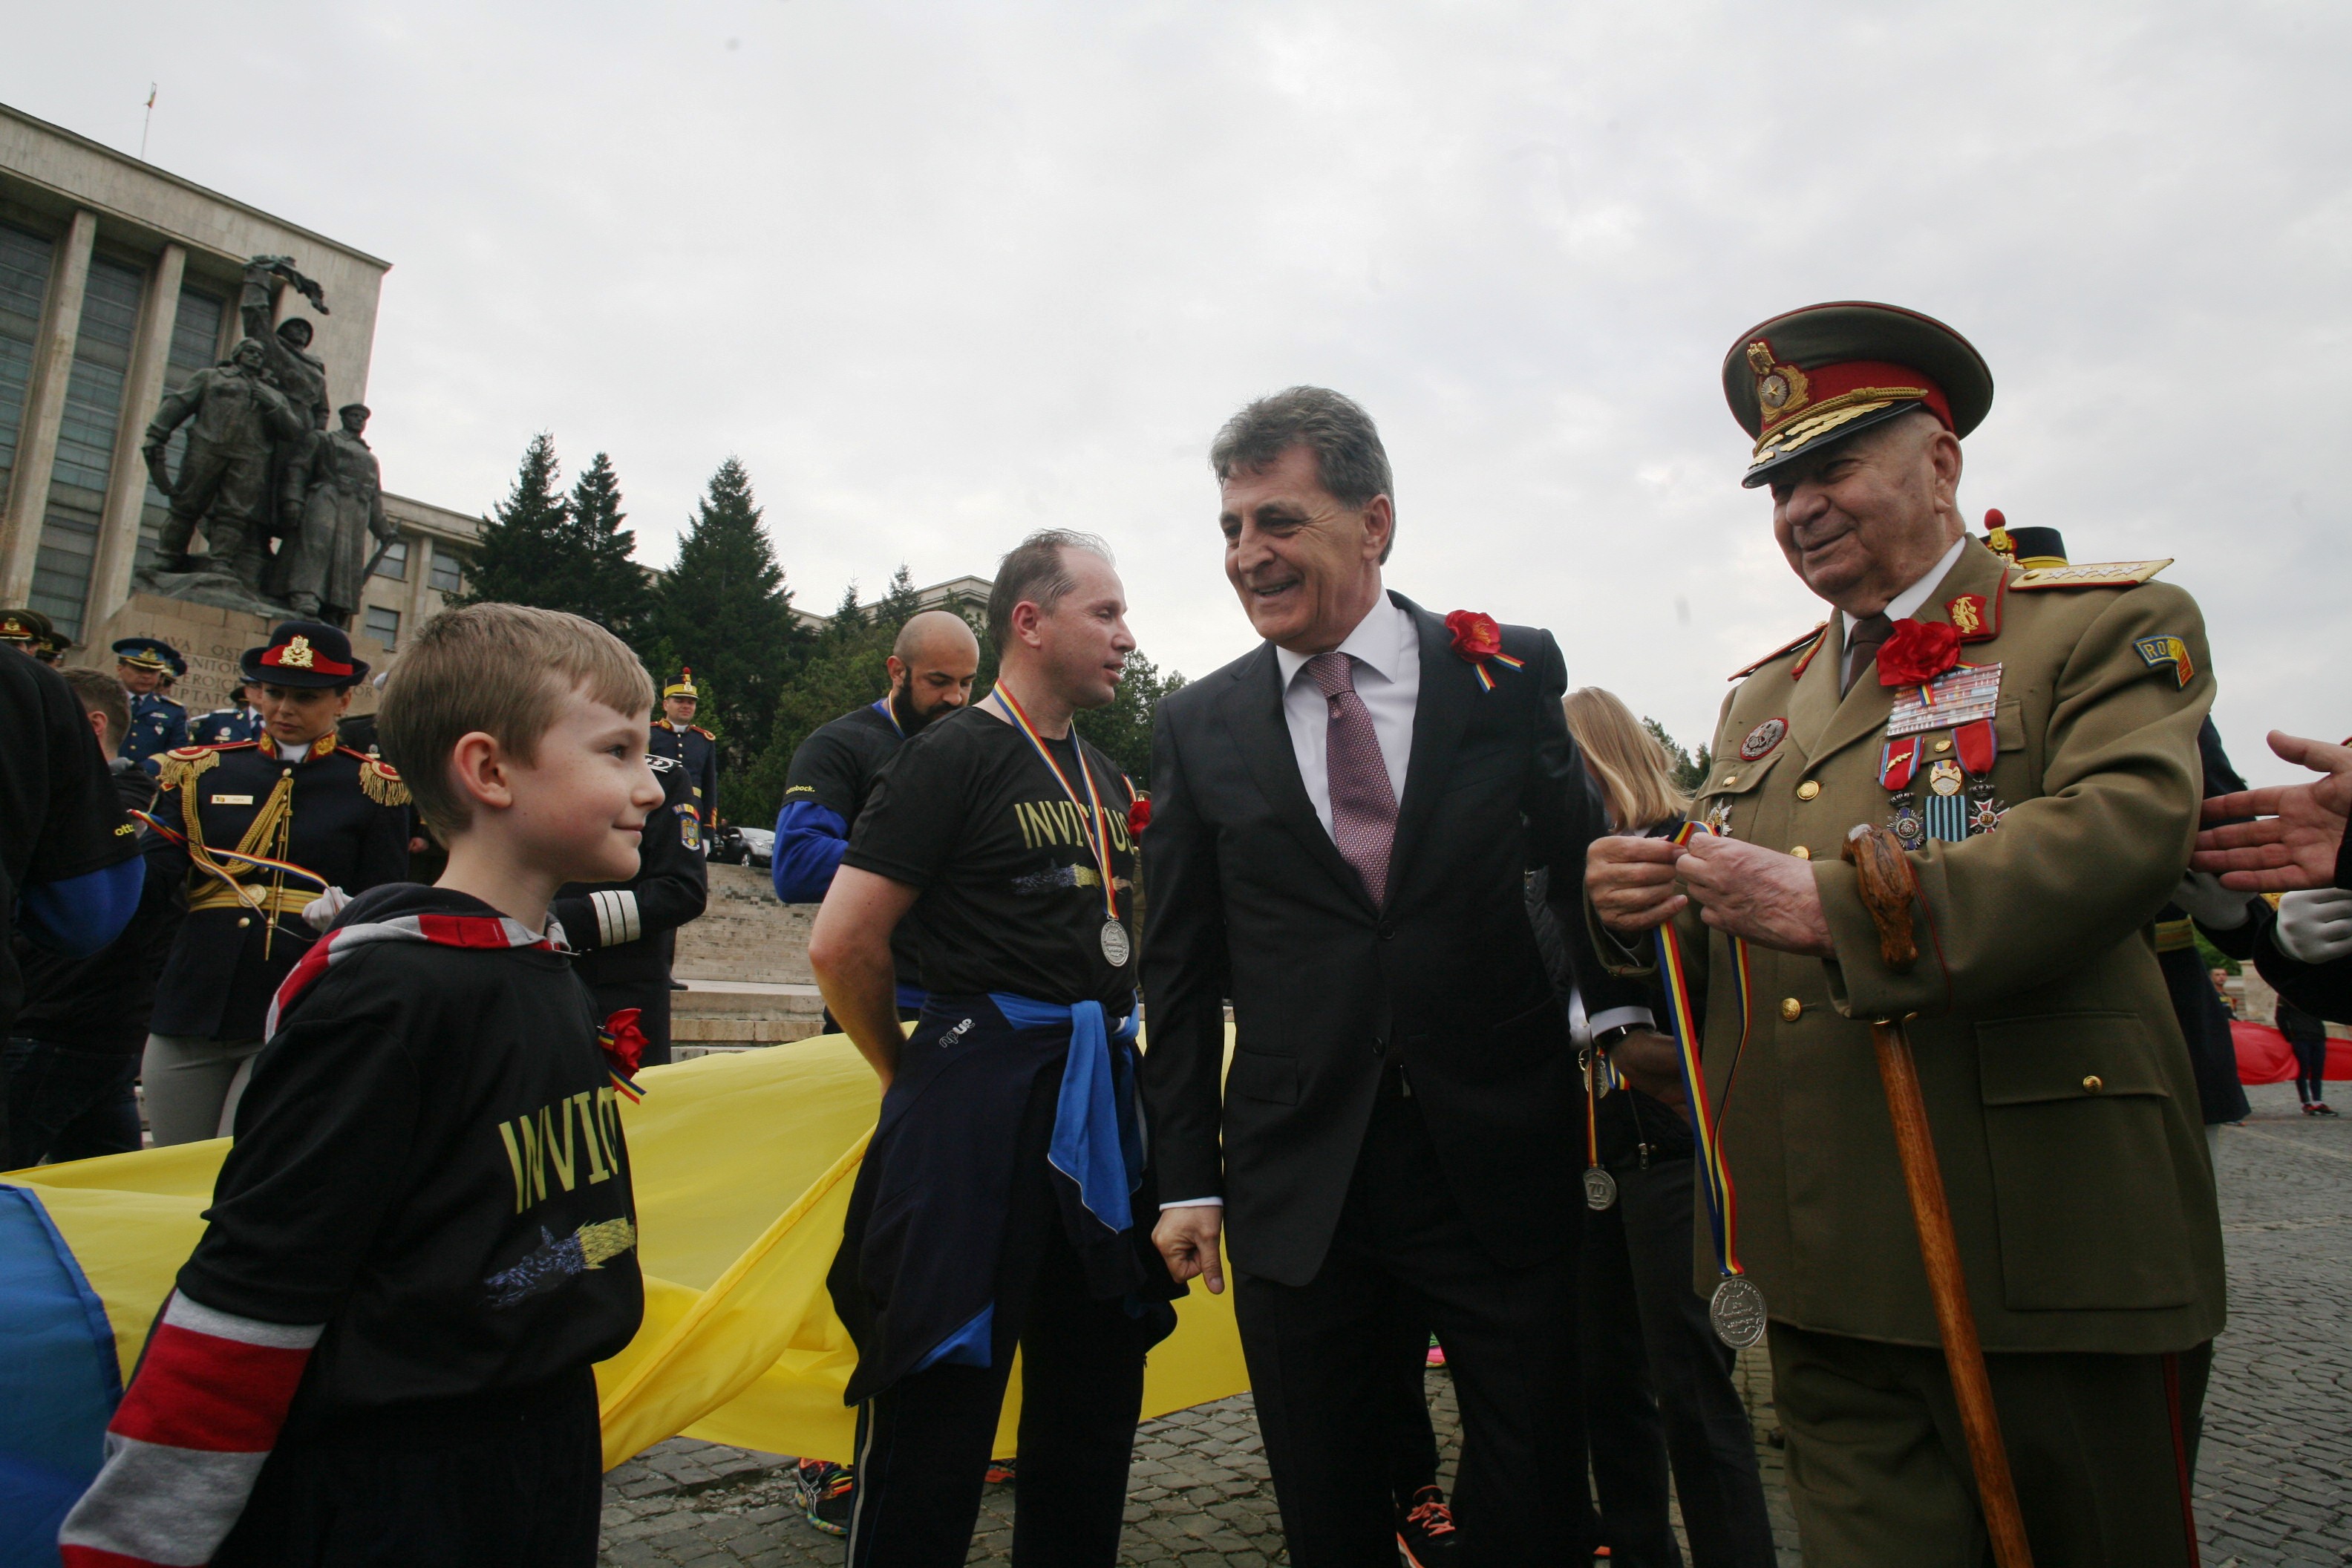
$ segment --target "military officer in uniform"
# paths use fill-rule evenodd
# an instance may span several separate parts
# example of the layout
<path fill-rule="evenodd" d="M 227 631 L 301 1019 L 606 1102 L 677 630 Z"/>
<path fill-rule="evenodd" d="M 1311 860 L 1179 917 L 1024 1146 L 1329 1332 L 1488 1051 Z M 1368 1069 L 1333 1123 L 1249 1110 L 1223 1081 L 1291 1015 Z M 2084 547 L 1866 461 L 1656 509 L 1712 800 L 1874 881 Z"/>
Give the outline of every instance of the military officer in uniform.
<path fill-rule="evenodd" d="M 652 722 L 650 753 L 669 758 L 682 763 L 693 791 L 705 838 L 717 826 L 716 746 L 712 732 L 692 722 L 698 709 L 698 694 L 688 668 L 681 668 L 679 679 L 663 689 L 663 717 Z"/>
<path fill-rule="evenodd" d="M 335 725 L 368 666 L 353 658 L 346 634 L 321 622 L 289 621 L 277 626 L 267 645 L 245 652 L 240 671 L 258 697 L 263 732 L 250 742 L 179 748 L 162 756 L 159 791 L 144 842 L 151 869 L 183 889 L 187 910 L 160 981 L 142 1074 L 155 1144 L 184 1142 L 229 1133 L 249 1064 L 263 1044 L 265 1015 L 276 989 L 350 894 L 405 877 L 411 812 L 407 789 L 392 766 L 339 746 Z"/>
<path fill-rule="evenodd" d="M 625 882 L 565 885 L 558 889 L 550 911 L 562 925 L 567 943 L 575 954 L 573 968 L 593 993 L 600 1020 L 627 1007 L 638 1009 L 637 1024 L 645 1038 L 640 1065 L 662 1065 L 671 1060 L 670 975 L 677 928 L 699 917 L 707 904 L 708 873 L 699 820 L 684 766 L 668 757 L 650 754 L 647 759 L 664 792 L 664 808 L 646 823 L 637 875 Z"/>
<path fill-rule="evenodd" d="M 53 643 L 55 636 L 51 624 L 43 613 L 27 609 L 0 611 L 0 644 L 16 649 L 46 663 L 54 663 L 55 659 L 44 657 L 44 650 Z"/>
<path fill-rule="evenodd" d="M 247 682 L 238 687 L 238 701 L 231 706 L 207 712 L 188 721 L 188 742 L 196 745 L 223 745 L 257 740 L 264 731 L 257 703 L 259 687 Z"/>
<path fill-rule="evenodd" d="M 184 708 L 160 690 L 167 675 L 185 675 L 185 660 L 173 646 L 152 637 L 128 637 L 111 644 L 118 658 L 117 675 L 130 697 L 131 721 L 118 753 L 154 772 L 149 760 L 187 743 L 187 717 Z"/>
<path fill-rule="evenodd" d="M 1595 841 L 1587 877 L 1593 910 L 1629 972 L 1653 955 L 1652 931 L 1669 920 L 1705 988 L 1704 1068 L 1737 1204 L 1731 1249 L 1763 1298 L 1794 1508 L 1808 1563 L 1979 1566 L 1988 1549 L 1868 1025 L 1907 1017 L 1969 1290 L 2035 1558 L 2045 1563 L 2158 1566 L 2196 1561 L 2188 1484 L 2213 1339 L 2225 1316 L 2221 1242 L 2192 1068 L 2145 928 L 2181 879 L 2200 811 L 2199 731 L 2215 689 L 2199 607 L 2150 562 L 2024 568 L 1968 536 L 1958 504 L 1961 444 L 1990 405 L 1991 374 L 1959 333 L 1908 310 L 1842 302 L 1772 318 L 1735 341 L 1722 372 L 1731 408 L 1756 442 L 1746 485 L 1770 487 L 1776 540 L 1831 618 L 1748 668 L 1724 703 L 1696 811 L 1721 836 Z M 1916 875 L 1916 966 L 1890 970 L 1840 846 L 1862 824 L 1891 826 Z M 1702 1290 L 1725 1271 L 1702 1225 Z M 1738 984 L 1735 938 L 1747 949 L 1750 985 Z"/>

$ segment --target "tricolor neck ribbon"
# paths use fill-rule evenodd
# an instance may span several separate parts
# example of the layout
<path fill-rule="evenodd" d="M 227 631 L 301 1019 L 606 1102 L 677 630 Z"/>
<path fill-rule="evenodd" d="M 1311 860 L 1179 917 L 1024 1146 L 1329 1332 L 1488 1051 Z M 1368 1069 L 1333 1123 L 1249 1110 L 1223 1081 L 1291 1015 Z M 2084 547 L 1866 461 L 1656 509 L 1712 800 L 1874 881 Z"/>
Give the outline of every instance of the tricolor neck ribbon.
<path fill-rule="evenodd" d="M 1711 1235 L 1720 1273 L 1727 1278 L 1744 1273 L 1737 1254 L 1737 1207 L 1735 1188 L 1721 1149 L 1720 1111 L 1710 1108 L 1700 1052 L 1701 1030 L 1691 993 L 1688 967 L 1675 927 L 1670 921 L 1656 931 L 1661 973 L 1668 1004 L 1669 1024 L 1675 1042 L 1707 1204 Z M 1751 989 L 1748 945 L 1743 939 L 1731 938 L 1731 976 L 1741 1019 L 1740 1037 L 1724 1083 L 1727 1106 L 1734 1076 L 1749 1035 Z M 1687 845 L 1694 837 L 1710 831 L 1702 824 L 1685 823 L 1673 837 L 1676 845 Z"/>
<path fill-rule="evenodd" d="M 1105 899 L 1108 919 L 1118 919 L 1108 823 L 1101 807 L 1093 774 L 1086 761 L 1083 744 L 1072 734 L 1073 750 L 1086 784 L 1086 796 L 1083 801 L 1012 692 L 1000 681 L 993 689 L 992 698 L 1030 743 L 1060 784 L 1071 803 L 1087 818 L 1086 846 L 1095 858 Z"/>
<path fill-rule="evenodd" d="M 208 856 L 299 879 L 316 884 L 322 891 L 330 886 L 328 879 L 319 874 L 290 861 L 208 845 L 202 847 Z M 184 847 L 192 847 L 186 836 L 170 828 L 145 811 L 133 809 L 128 813 L 170 841 Z M 242 887 L 231 879 L 231 886 Z"/>

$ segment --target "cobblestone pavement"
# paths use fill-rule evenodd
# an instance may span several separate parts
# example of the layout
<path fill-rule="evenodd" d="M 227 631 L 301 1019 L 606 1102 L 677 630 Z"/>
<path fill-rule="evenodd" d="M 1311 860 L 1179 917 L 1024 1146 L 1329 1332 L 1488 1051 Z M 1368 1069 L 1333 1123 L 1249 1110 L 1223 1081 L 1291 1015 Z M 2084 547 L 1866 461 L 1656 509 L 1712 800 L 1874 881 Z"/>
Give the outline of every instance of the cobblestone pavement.
<path fill-rule="evenodd" d="M 2255 1110 L 2244 1126 L 2222 1129 L 2220 1183 L 2232 1296 L 2230 1330 L 2218 1343 L 2196 1489 L 2208 1568 L 2352 1563 L 2352 1121 L 2301 1118 L 2289 1085 L 2249 1089 Z M 791 1499 L 789 1459 L 674 1438 L 609 1474 L 602 1562 L 621 1568 L 761 1568 L 843 1563 L 843 1542 L 807 1527 Z M 1287 1563 L 1250 1402 L 1246 1394 L 1148 1423 L 1138 1434 L 1121 1565 L 1252 1568 Z M 1786 1498 L 1767 1366 L 1758 1351 L 1742 1357 L 1739 1376 L 1755 1424 L 1782 1568 L 1801 1563 Z M 1012 1488 L 988 1488 L 969 1563 L 1005 1563 L 1011 1541 Z M 1433 1416 L 1447 1453 L 1443 1477 L 1450 1489 L 1458 1419 L 1450 1382 L 1439 1372 L 1428 1379 Z"/>

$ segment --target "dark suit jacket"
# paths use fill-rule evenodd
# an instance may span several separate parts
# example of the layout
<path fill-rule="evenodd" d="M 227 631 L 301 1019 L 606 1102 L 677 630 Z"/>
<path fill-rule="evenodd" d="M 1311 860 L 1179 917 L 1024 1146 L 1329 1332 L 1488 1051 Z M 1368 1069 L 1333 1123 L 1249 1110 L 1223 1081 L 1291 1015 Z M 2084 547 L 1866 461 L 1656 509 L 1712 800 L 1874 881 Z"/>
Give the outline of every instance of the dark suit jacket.
<path fill-rule="evenodd" d="M 1284 1284 L 1307 1284 L 1321 1268 L 1368 1124 L 1384 1058 L 1400 1058 L 1457 1199 L 1481 1245 L 1499 1265 L 1520 1267 L 1556 1253 L 1574 1237 L 1580 1147 L 1570 1137 L 1577 1078 L 1564 1023 L 1523 905 L 1523 871 L 1547 865 L 1578 921 L 1585 847 L 1606 826 L 1563 722 L 1563 658 L 1549 632 L 1506 626 L 1502 646 L 1525 667 L 1491 666 L 1492 691 L 1454 651 L 1443 619 L 1394 595 L 1419 625 L 1421 686 L 1384 909 L 1376 909 L 1318 819 L 1302 784 L 1283 712 L 1278 663 L 1269 644 L 1161 701 L 1154 728 L 1152 822 L 1142 836 L 1148 912 L 1142 955 L 1149 1047 L 1142 1073 L 1163 1197 L 1223 1196 L 1230 1257 L 1236 1268 Z M 1232 999 L 1237 1048 L 1220 1101 L 1223 1001 Z"/>

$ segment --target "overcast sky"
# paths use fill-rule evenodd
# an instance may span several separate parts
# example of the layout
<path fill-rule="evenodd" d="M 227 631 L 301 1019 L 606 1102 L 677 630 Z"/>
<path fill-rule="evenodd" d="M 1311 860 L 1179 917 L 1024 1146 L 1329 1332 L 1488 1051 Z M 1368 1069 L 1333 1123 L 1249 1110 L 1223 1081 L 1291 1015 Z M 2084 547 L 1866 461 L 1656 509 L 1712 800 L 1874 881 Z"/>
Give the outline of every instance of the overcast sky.
<path fill-rule="evenodd" d="M 1718 363 L 1742 328 L 1807 301 L 1879 298 L 1945 319 L 1979 345 L 2000 390 L 1967 455 L 1963 509 L 2062 529 L 2077 561 L 2167 555 L 2206 609 L 2230 750 L 2256 779 L 2301 776 L 2267 757 L 2266 727 L 2340 739 L 2352 726 L 2346 416 L 2352 412 L 2352 7 L 2342 5 L 1338 5 L 438 4 L 21 6 L 8 21 L 0 99 L 133 153 L 149 81 L 161 84 L 148 156 L 174 173 L 390 259 L 368 400 L 389 488 L 467 511 L 499 499 L 530 434 L 551 429 L 569 473 L 609 449 L 646 560 L 665 564 L 704 479 L 731 451 L 749 466 L 798 601 L 828 610 L 853 578 L 872 595 L 902 560 L 922 583 L 978 571 L 1034 526 L 1097 531 L 1116 546 L 1145 652 L 1197 678 L 1249 646 L 1248 626 L 1223 578 L 1205 443 L 1248 396 L 1302 381 L 1345 389 L 1379 419 L 1395 468 L 1401 535 L 1388 581 L 1438 611 L 1468 605 L 1557 632 L 1574 682 L 1607 685 L 1694 743 L 1710 731 L 1727 673 L 1813 624 L 1821 612 L 1770 544 L 1768 500 L 1737 487 L 1747 444 L 1721 401 Z"/>

